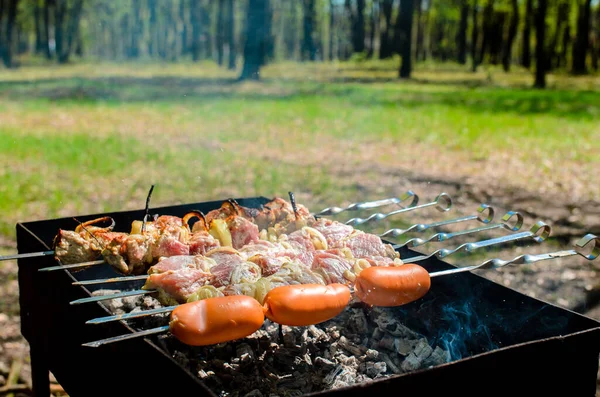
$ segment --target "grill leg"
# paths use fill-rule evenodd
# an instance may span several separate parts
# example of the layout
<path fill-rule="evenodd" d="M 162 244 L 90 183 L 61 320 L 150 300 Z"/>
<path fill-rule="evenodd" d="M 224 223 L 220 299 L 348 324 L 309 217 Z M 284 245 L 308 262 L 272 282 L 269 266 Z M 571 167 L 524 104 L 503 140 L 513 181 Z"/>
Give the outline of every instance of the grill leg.
<path fill-rule="evenodd" d="M 42 346 L 38 343 L 34 343 L 30 345 L 31 372 L 33 393 L 34 397 L 46 397 L 50 396 L 50 391 L 49 368 Z"/>

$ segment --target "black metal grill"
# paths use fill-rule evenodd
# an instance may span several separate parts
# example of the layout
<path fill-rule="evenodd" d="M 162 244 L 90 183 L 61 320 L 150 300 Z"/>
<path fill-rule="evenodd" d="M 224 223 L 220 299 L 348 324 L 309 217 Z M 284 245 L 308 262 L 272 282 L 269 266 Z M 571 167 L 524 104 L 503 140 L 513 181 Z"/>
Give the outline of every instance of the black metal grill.
<path fill-rule="evenodd" d="M 453 362 L 345 388 L 318 392 L 310 395 L 363 395 L 367 394 L 404 395 L 556 395 L 559 390 L 565 390 L 568 396 L 595 396 L 600 346 L 600 323 L 576 313 L 530 297 L 471 273 L 462 273 L 433 279 L 431 290 L 423 299 L 394 310 L 405 324 L 430 339 L 440 339 L 453 332 L 462 338 Z M 94 287 L 72 286 L 73 281 L 115 276 L 109 266 L 98 266 L 73 273 L 66 271 L 39 273 L 37 269 L 57 264 L 52 257 L 19 259 L 19 277 L 22 331 L 31 346 L 32 381 L 36 397 L 49 395 L 48 371 L 52 372 L 70 396 L 121 395 L 160 396 L 174 395 L 216 396 L 198 377 L 179 364 L 155 343 L 154 337 L 121 342 L 94 349 L 82 347 L 82 343 L 136 331 L 122 321 L 93 326 L 85 325 L 86 320 L 111 314 L 100 304 L 70 306 L 69 301 L 90 296 Z M 25 253 L 48 250 L 58 229 L 72 229 L 77 225 L 71 217 L 17 224 L 18 252 Z M 222 200 L 152 209 L 156 213 L 180 216 L 191 210 L 207 211 L 220 207 Z M 118 228 L 144 216 L 143 210 L 77 217 L 81 221 L 108 215 L 114 218 Z M 446 270 L 454 267 L 436 258 L 419 263 L 429 271 Z M 256 207 L 267 202 L 265 197 L 236 199 L 242 206 Z M 403 258 L 419 254 L 403 247 L 400 253 Z M 139 288 L 139 282 L 121 288 Z"/>

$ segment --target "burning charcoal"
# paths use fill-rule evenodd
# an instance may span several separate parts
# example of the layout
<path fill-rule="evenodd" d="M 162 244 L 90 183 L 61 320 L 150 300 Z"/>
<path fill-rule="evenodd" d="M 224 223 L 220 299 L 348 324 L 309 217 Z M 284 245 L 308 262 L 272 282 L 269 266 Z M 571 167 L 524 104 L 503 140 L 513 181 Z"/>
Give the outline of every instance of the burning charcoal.
<path fill-rule="evenodd" d="M 314 361 L 316 366 L 324 369 L 329 370 L 333 369 L 336 365 L 336 364 L 329 360 L 325 358 L 321 357 L 317 357 Z"/>
<path fill-rule="evenodd" d="M 254 360 L 254 353 L 251 347 L 246 343 L 242 343 L 236 347 L 236 355 L 242 365 L 247 365 L 253 362 Z"/>
<path fill-rule="evenodd" d="M 356 356 L 360 356 L 364 353 L 362 349 L 359 347 L 355 345 L 348 341 L 346 337 L 342 336 L 340 338 L 338 342 L 340 347 L 341 347 L 345 350 Z"/>
<path fill-rule="evenodd" d="M 129 312 L 135 308 L 140 306 L 142 304 L 143 300 L 142 296 L 128 296 L 130 297 L 126 297 L 122 298 L 123 305 L 123 309 L 127 312 Z"/>
<path fill-rule="evenodd" d="M 348 329 L 360 335 L 365 335 L 368 331 L 368 321 L 362 309 L 351 309 L 352 314 L 348 321 Z"/>
<path fill-rule="evenodd" d="M 438 346 L 434 349 L 432 354 L 423 362 L 423 367 L 427 367 L 439 365 L 450 361 L 451 359 L 450 353 Z"/>
<path fill-rule="evenodd" d="M 368 349 L 365 354 L 367 360 L 375 360 L 379 358 L 379 354 L 381 354 L 376 350 L 372 349 Z"/>
<path fill-rule="evenodd" d="M 251 391 L 250 392 L 245 394 L 244 397 L 263 397 L 263 393 L 259 390 L 257 389 L 255 389 Z"/>
<path fill-rule="evenodd" d="M 414 354 L 422 361 L 423 361 L 429 357 L 432 353 L 434 349 L 430 346 L 425 338 L 421 338 L 415 347 Z"/>
<path fill-rule="evenodd" d="M 294 332 L 292 331 L 288 331 L 283 334 L 283 345 L 287 347 L 295 347 L 296 345 L 296 336 Z"/>
<path fill-rule="evenodd" d="M 386 349 L 392 351 L 394 350 L 395 340 L 395 338 L 389 334 L 386 333 L 379 342 L 378 346 L 381 348 Z"/>
<path fill-rule="evenodd" d="M 414 350 L 416 345 L 417 345 L 418 341 L 413 339 L 399 338 L 394 340 L 394 350 L 398 352 L 401 356 L 406 356 Z"/>
<path fill-rule="evenodd" d="M 406 372 L 415 370 L 421 368 L 423 362 L 433 353 L 433 349 L 427 342 L 425 338 L 419 340 L 413 352 L 412 352 L 406 357 L 401 366 L 402 370 L 406 371 Z"/>
<path fill-rule="evenodd" d="M 337 388 L 346 387 L 355 383 L 356 381 L 356 370 L 347 366 L 343 366 L 341 371 L 338 375 L 334 377 L 333 381 L 331 384 L 331 388 L 335 389 Z"/>
<path fill-rule="evenodd" d="M 378 341 L 379 340 L 383 337 L 385 333 L 379 328 L 375 328 L 372 334 L 371 338 Z"/>
<path fill-rule="evenodd" d="M 374 321 L 381 330 L 386 332 L 394 336 L 415 339 L 419 338 L 419 335 L 405 326 L 399 323 L 388 310 L 378 310 L 376 313 L 374 309 L 375 316 L 376 314 L 377 316 Z"/>
<path fill-rule="evenodd" d="M 415 354 L 411 352 L 405 359 L 402 364 L 401 367 L 404 372 L 408 372 L 413 371 L 419 368 L 420 367 L 422 362 L 419 359 Z"/>
<path fill-rule="evenodd" d="M 352 367 L 353 369 L 358 368 L 359 363 L 356 357 L 355 356 L 351 356 L 349 357 L 342 354 L 341 354 L 339 358 L 340 361 L 344 366 L 348 367 Z"/>
<path fill-rule="evenodd" d="M 162 307 L 162 305 L 158 300 L 153 297 L 149 296 L 144 296 L 142 302 L 142 307 L 145 309 L 154 309 Z"/>
<path fill-rule="evenodd" d="M 392 373 L 397 374 L 403 373 L 402 372 L 398 365 L 396 365 L 388 355 L 382 352 L 379 356 L 383 361 Z"/>
<path fill-rule="evenodd" d="M 307 328 L 308 332 L 315 342 L 327 342 L 331 339 L 327 333 L 313 325 L 312 325 Z"/>
<path fill-rule="evenodd" d="M 387 371 L 386 362 L 366 362 L 359 365 L 359 371 L 366 374 L 368 377 L 373 378 L 385 373 Z"/>

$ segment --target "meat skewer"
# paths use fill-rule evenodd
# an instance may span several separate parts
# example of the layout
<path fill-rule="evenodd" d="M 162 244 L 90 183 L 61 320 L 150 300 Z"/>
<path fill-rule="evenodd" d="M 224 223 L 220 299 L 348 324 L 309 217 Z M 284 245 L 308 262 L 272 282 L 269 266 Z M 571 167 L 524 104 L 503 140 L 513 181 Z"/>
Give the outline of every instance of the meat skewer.
<path fill-rule="evenodd" d="M 520 233 L 516 234 L 469 243 L 463 244 L 453 249 L 443 249 L 437 250 L 430 254 L 417 256 L 410 258 L 403 259 L 402 263 L 416 263 L 430 258 L 435 256 L 439 258 L 444 258 L 456 253 L 463 251 L 471 252 L 477 249 L 522 240 L 528 238 L 533 238 L 534 242 L 541 243 L 551 234 L 551 227 L 540 221 L 531 227 L 530 231 Z M 74 283 L 74 284 L 85 285 L 108 283 L 132 280 L 126 278 L 123 280 L 120 278 L 111 278 L 109 279 L 104 279 L 88 280 Z M 77 304 L 100 300 L 108 299 L 108 297 L 93 297 L 97 299 L 85 298 L 74 302 Z M 135 279 L 145 279 L 149 276 L 140 276 Z M 313 265 L 309 262 L 308 267 Z M 396 248 L 393 245 L 389 247 Z"/>
<path fill-rule="evenodd" d="M 479 215 L 470 215 L 442 221 L 435 222 L 427 224 L 414 224 L 405 229 L 394 228 L 378 235 L 383 238 L 389 236 L 398 237 L 402 235 L 413 231 L 420 232 L 424 232 L 432 228 L 474 220 L 477 220 L 482 223 L 487 224 L 493 221 L 495 214 L 494 208 L 486 204 L 482 204 L 478 207 L 477 211 Z M 483 217 L 482 213 L 486 213 L 485 217 Z"/>
<path fill-rule="evenodd" d="M 332 318 L 343 311 L 350 299 L 350 290 L 345 290 L 343 285 L 337 283 L 332 294 L 317 293 L 322 286 L 314 285 L 299 285 L 273 288 L 267 295 L 263 307 L 258 301 L 246 296 L 230 296 L 208 299 L 165 308 L 123 315 L 103 317 L 88 321 L 91 324 L 99 324 L 107 322 L 141 317 L 154 314 L 171 312 L 170 325 L 82 344 L 88 347 L 97 347 L 107 344 L 158 333 L 169 332 L 184 343 L 192 345 L 207 345 L 239 339 L 250 335 L 261 327 L 265 316 L 277 323 L 285 325 L 306 325 L 317 324 Z M 474 270 L 498 268 L 516 264 L 528 264 L 558 258 L 579 255 L 591 261 L 596 259 L 600 254 L 600 239 L 592 234 L 587 234 L 575 244 L 575 249 L 536 255 L 521 255 L 510 260 L 490 259 L 477 265 L 430 273 L 416 265 L 403 265 L 396 267 L 368 267 L 358 274 L 355 285 L 355 296 L 360 300 L 372 306 L 400 306 L 419 299 L 429 291 L 431 278 L 455 274 Z M 245 326 L 221 334 L 215 338 L 225 327 L 232 327 L 232 315 L 245 322 Z M 223 313 L 213 309 L 222 308 L 224 304 L 233 305 L 235 310 Z M 273 316 L 274 307 L 280 312 Z M 586 247 L 591 244 L 591 248 L 586 251 Z M 212 306 L 212 310 L 205 310 Z"/>
<path fill-rule="evenodd" d="M 524 219 L 522 214 L 518 212 L 508 211 L 502 218 L 502 222 L 494 224 L 487 224 L 483 226 L 471 229 L 449 233 L 437 233 L 425 239 L 417 238 L 413 238 L 406 241 L 402 246 L 417 247 L 432 242 L 439 242 L 446 241 L 455 237 L 482 232 L 483 231 L 488 231 L 502 228 L 514 232 L 519 231 L 523 224 Z M 517 220 L 510 221 L 514 216 Z"/>
<path fill-rule="evenodd" d="M 398 198 L 392 198 L 374 201 L 354 203 L 344 208 L 334 207 L 327 208 L 315 214 L 309 214 L 306 211 L 305 215 L 316 216 L 333 215 L 342 212 L 369 209 L 395 204 L 398 205 L 412 197 L 412 202 L 407 208 L 414 208 L 418 200 L 418 196 L 410 191 Z M 0 261 L 23 259 L 27 258 L 49 256 L 56 256 L 56 249 L 51 250 L 29 253 L 16 254 L 0 256 Z M 145 229 L 146 220 L 149 217 L 145 216 L 143 221 L 137 221 L 137 224 Z M 149 192 L 146 204 L 146 213 L 148 214 L 148 201 L 152 192 L 154 184 Z M 106 220 L 106 218 L 98 218 L 100 219 L 85 222 L 90 224 Z M 57 237 L 63 233 L 69 233 L 69 237 L 73 237 L 70 231 L 59 231 Z M 249 214 L 256 213 L 260 210 L 245 209 L 249 210 Z M 83 258 L 77 262 L 86 262 L 90 261 Z M 86 259 L 97 259 L 99 252 L 94 251 L 97 255 L 93 258 Z M 85 236 L 80 237 L 84 240 L 90 238 Z M 117 237 L 120 235 L 116 234 L 111 237 Z M 277 202 L 274 199 L 271 203 Z"/>
<path fill-rule="evenodd" d="M 149 226 L 148 235 L 139 234 L 140 227 L 134 222 L 131 229 L 134 234 L 111 240 L 102 252 L 103 258 L 121 274 L 138 274 L 162 256 L 186 255 L 192 253 L 202 253 L 219 245 L 239 247 L 249 242 L 258 240 L 261 228 L 261 239 L 273 239 L 279 235 L 321 221 L 311 217 L 304 206 L 297 206 L 297 212 L 293 213 L 288 203 L 281 199 L 271 201 L 278 207 L 264 211 L 244 208 L 232 202 L 218 210 L 212 211 L 205 216 L 199 213 L 190 213 L 183 217 L 183 226 L 177 217 L 161 216 Z M 201 222 L 196 222 L 190 234 L 186 224 L 191 217 L 198 217 Z M 42 271 L 61 270 L 60 265 L 47 268 Z M 352 226 L 347 226 L 348 230 L 357 231 Z M 158 231 L 153 225 L 161 225 Z M 208 223 L 211 229 L 206 229 Z M 197 252 L 199 246 L 202 252 Z M 213 244 L 207 247 L 207 243 Z"/>
<path fill-rule="evenodd" d="M 428 203 L 393 211 L 386 213 L 375 213 L 365 218 L 355 217 L 345 222 L 345 224 L 357 226 L 367 223 L 374 220 L 379 221 L 383 220 L 391 216 L 416 210 L 434 206 L 439 212 L 445 212 L 451 209 L 452 205 L 452 198 L 446 193 L 442 193 L 438 195 L 434 201 Z"/>

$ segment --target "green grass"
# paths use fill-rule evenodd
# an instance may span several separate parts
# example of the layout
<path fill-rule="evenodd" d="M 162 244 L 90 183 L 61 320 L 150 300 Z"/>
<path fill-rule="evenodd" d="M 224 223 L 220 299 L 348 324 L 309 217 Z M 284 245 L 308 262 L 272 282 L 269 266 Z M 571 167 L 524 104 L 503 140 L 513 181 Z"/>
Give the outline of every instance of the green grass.
<path fill-rule="evenodd" d="M 539 191 L 549 187 L 590 199 L 600 194 L 598 185 L 594 183 L 600 150 L 600 85 L 598 77 L 549 76 L 551 91 L 530 90 L 531 73 L 519 70 L 507 75 L 492 68 L 473 75 L 453 65 L 422 65 L 410 81 L 398 82 L 393 63 L 370 62 L 362 63 L 300 65 L 282 64 L 266 67 L 263 82 L 235 83 L 235 75 L 208 64 L 146 65 L 82 65 L 22 68 L 16 71 L 0 70 L 0 233 L 12 239 L 16 221 L 142 207 L 150 184 L 156 184 L 153 205 L 183 203 L 236 196 L 285 195 L 291 190 L 312 208 L 399 193 L 392 176 L 398 172 L 415 172 L 429 175 L 494 178 L 507 185 Z"/>

